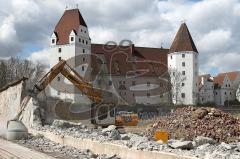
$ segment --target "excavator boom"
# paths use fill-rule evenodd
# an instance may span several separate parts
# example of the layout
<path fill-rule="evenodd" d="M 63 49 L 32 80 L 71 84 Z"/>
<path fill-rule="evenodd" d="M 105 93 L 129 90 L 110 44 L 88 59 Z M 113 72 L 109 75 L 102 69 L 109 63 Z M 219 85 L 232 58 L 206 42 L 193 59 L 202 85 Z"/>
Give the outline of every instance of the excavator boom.
<path fill-rule="evenodd" d="M 35 84 L 34 91 L 32 91 L 36 94 L 37 94 L 46 88 L 53 80 L 56 76 L 60 73 L 64 76 L 76 87 L 92 101 L 97 104 L 101 102 L 102 100 L 102 98 L 101 93 L 99 89 L 95 89 L 92 84 L 86 81 L 73 69 L 67 64 L 65 60 L 62 60 L 52 68 L 39 82 Z"/>

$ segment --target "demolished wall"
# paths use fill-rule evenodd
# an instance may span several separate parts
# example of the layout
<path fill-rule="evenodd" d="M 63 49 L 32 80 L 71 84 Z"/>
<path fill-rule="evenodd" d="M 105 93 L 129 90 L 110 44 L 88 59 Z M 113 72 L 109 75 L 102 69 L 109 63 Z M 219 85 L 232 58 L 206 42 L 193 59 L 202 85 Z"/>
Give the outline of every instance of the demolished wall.
<path fill-rule="evenodd" d="M 6 134 L 7 127 L 7 123 L 8 121 L 13 119 L 17 114 L 17 113 L 20 109 L 20 104 L 24 96 L 25 96 L 24 91 L 26 84 L 26 78 L 22 78 L 22 79 L 16 81 L 9 84 L 0 90 L 0 136 L 2 136 L 4 137 L 5 132 Z M 22 117 L 21 115 L 22 121 L 26 127 L 29 127 L 31 125 L 32 117 L 32 99 L 30 99 L 24 111 Z"/>

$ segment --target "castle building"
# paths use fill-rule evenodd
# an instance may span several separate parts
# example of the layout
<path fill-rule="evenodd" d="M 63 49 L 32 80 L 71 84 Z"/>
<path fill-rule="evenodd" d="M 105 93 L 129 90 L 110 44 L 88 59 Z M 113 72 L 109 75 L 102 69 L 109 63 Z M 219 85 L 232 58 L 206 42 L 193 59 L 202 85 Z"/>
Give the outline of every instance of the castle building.
<path fill-rule="evenodd" d="M 176 104 L 188 104 L 192 105 L 197 104 L 198 96 L 198 52 L 187 26 L 186 23 L 182 23 L 170 48 L 152 48 L 135 46 L 131 41 L 124 40 L 130 44 L 122 46 L 114 44 L 110 45 L 100 44 L 92 44 L 89 35 L 86 23 L 78 9 L 66 10 L 56 26 L 51 37 L 49 51 L 54 58 L 51 62 L 50 67 L 54 66 L 59 60 L 63 59 L 79 73 L 86 80 L 90 82 L 95 86 L 111 92 L 120 99 L 119 102 L 123 104 L 153 104 L 166 103 L 172 101 Z M 64 77 L 59 74 L 51 84 L 50 92 L 51 96 L 70 100 L 77 103 L 89 103 L 90 101 L 70 83 Z M 171 86 L 168 81 L 169 77 L 168 70 L 173 70 L 171 76 L 179 74 L 180 78 L 184 79 L 177 83 L 178 88 L 177 92 L 172 90 Z M 174 100 L 173 95 L 178 96 L 178 100 Z M 106 39 L 107 42 L 112 39 Z M 111 95 L 107 98 L 111 99 Z"/>

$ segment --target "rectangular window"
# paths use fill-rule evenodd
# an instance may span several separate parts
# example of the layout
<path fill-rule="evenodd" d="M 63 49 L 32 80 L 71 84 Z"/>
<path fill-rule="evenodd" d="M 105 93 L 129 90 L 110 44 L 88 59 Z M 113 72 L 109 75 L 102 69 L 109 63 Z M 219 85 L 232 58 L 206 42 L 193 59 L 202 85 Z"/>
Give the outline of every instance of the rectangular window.
<path fill-rule="evenodd" d="M 79 42 L 81 42 L 81 38 L 79 38 Z"/>
<path fill-rule="evenodd" d="M 185 67 L 185 62 L 182 62 L 182 66 Z"/>
<path fill-rule="evenodd" d="M 112 81 L 110 79 L 109 81 L 109 86 L 113 85 L 112 84 Z"/>
<path fill-rule="evenodd" d="M 147 97 L 149 98 L 150 97 L 150 93 L 147 93 Z"/>
<path fill-rule="evenodd" d="M 175 76 L 175 72 L 173 72 L 173 76 Z"/>
<path fill-rule="evenodd" d="M 85 49 L 83 49 L 83 53 L 85 53 Z"/>
<path fill-rule="evenodd" d="M 84 66 L 82 66 L 82 71 L 84 71 Z"/>
<path fill-rule="evenodd" d="M 86 41 L 86 44 L 88 44 L 88 41 Z"/>
<path fill-rule="evenodd" d="M 185 58 L 185 54 L 182 54 L 182 58 Z"/>
<path fill-rule="evenodd" d="M 55 39 L 52 39 L 52 44 L 54 44 L 55 43 Z"/>
<path fill-rule="evenodd" d="M 136 85 L 136 81 L 132 81 L 132 86 L 135 86 Z"/>
<path fill-rule="evenodd" d="M 184 98 L 185 98 L 185 93 L 181 93 L 181 97 Z"/>
<path fill-rule="evenodd" d="M 150 82 L 147 82 L 147 86 L 150 86 Z"/>
<path fill-rule="evenodd" d="M 84 43 L 84 38 L 82 41 L 83 45 Z"/>
<path fill-rule="evenodd" d="M 186 83 L 182 83 L 182 86 L 186 85 L 184 84 Z"/>
<path fill-rule="evenodd" d="M 74 41 L 74 37 L 71 37 L 71 41 Z"/>
<path fill-rule="evenodd" d="M 172 55 L 171 58 L 172 60 Z"/>
<path fill-rule="evenodd" d="M 61 53 L 62 51 L 62 49 L 60 48 L 58 48 L 58 52 Z"/>
<path fill-rule="evenodd" d="M 60 95 L 60 91 L 58 91 L 57 94 Z"/>
<path fill-rule="evenodd" d="M 60 77 L 58 77 L 57 80 L 60 81 Z"/>
<path fill-rule="evenodd" d="M 85 58 L 83 56 L 83 62 L 85 62 Z"/>
<path fill-rule="evenodd" d="M 125 81 L 123 81 L 123 84 L 125 84 Z"/>
<path fill-rule="evenodd" d="M 182 71 L 182 75 L 185 75 L 186 74 L 185 71 Z"/>
<path fill-rule="evenodd" d="M 59 57 L 59 61 L 61 61 L 61 57 Z"/>

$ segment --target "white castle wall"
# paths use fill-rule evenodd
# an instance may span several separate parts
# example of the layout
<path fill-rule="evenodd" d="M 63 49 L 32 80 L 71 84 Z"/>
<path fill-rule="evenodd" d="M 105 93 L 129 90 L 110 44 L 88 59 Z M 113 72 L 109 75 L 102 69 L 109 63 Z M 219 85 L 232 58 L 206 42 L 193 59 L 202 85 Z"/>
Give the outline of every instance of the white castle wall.
<path fill-rule="evenodd" d="M 185 71 L 185 74 L 186 80 L 184 81 L 185 85 L 184 85 L 179 93 L 180 97 L 177 99 L 180 99 L 177 102 L 175 101 L 172 101 L 176 104 L 196 105 L 197 101 L 198 91 L 197 87 L 198 69 L 198 53 L 196 53 L 191 51 L 188 51 L 184 52 L 176 52 L 168 54 L 168 67 L 170 70 L 173 69 L 178 70 L 176 71 L 182 73 L 182 71 Z M 181 98 L 181 93 L 185 93 L 185 98 Z M 182 66 L 182 62 L 185 62 L 185 66 Z M 182 54 L 185 54 L 185 58 L 182 57 Z"/>

